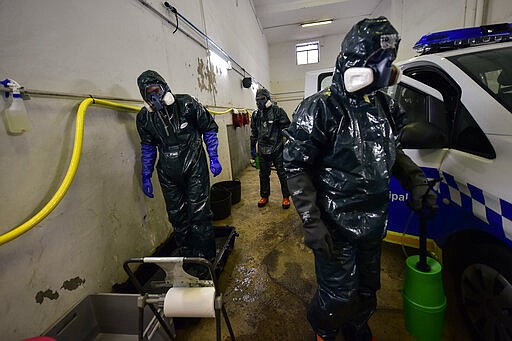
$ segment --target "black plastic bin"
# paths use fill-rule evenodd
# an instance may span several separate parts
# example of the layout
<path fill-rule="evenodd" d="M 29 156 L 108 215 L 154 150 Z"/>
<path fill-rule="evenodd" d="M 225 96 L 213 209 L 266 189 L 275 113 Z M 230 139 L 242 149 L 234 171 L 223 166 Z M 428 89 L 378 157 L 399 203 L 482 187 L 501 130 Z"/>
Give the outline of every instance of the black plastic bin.
<path fill-rule="evenodd" d="M 231 192 L 231 204 L 233 205 L 241 201 L 241 184 L 240 180 L 236 179 L 237 180 L 227 181 L 223 181 L 216 183 L 211 187 L 214 188 L 222 188 Z"/>
<path fill-rule="evenodd" d="M 212 219 L 213 221 L 218 220 L 225 219 L 231 215 L 232 197 L 231 192 L 223 188 L 219 187 L 212 187 L 210 193 L 210 207 L 213 214 Z"/>

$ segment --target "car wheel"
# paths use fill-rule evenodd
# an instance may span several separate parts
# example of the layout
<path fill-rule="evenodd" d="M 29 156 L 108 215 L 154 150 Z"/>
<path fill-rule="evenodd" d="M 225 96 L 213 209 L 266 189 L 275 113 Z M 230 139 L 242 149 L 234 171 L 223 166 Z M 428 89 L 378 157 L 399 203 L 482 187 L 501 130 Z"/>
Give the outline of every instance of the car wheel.
<path fill-rule="evenodd" d="M 455 290 L 459 305 L 470 329 L 477 340 L 496 341 L 512 341 L 512 252 L 500 245 L 494 244 L 477 245 L 465 247 L 463 252 L 458 252 L 455 271 Z"/>

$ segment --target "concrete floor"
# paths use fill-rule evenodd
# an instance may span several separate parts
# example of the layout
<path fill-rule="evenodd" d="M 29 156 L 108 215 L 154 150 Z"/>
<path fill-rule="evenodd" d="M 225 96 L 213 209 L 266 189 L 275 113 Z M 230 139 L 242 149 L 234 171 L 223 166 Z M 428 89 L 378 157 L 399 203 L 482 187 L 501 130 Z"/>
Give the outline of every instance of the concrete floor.
<path fill-rule="evenodd" d="M 237 340 L 241 341 L 276 340 L 289 341 L 314 340 L 314 336 L 306 317 L 306 309 L 316 287 L 312 252 L 303 244 L 303 234 L 300 220 L 293 206 L 286 210 L 281 208 L 281 196 L 278 178 L 273 170 L 271 177 L 271 194 L 269 204 L 263 208 L 257 208 L 259 197 L 259 185 L 258 170 L 249 166 L 240 176 L 242 188 L 241 201 L 232 207 L 232 215 L 225 219 L 213 223 L 217 226 L 229 225 L 235 227 L 239 235 L 236 240 L 234 248 L 219 279 L 219 284 L 223 294 L 223 300 Z M 382 261 L 382 288 L 378 293 L 378 309 L 369 322 L 378 341 L 415 340 L 407 334 L 404 324 L 401 290 L 403 285 L 405 256 L 403 248 L 399 245 L 384 243 Z M 216 340 L 214 319 L 177 321 L 177 340 L 200 341 Z M 453 340 L 470 340 L 456 310 L 453 295 L 447 287 L 448 304 L 442 341 Z M 222 340 L 230 340 L 224 320 L 222 326 Z M 405 252 L 416 252 L 413 248 Z M 341 335 L 337 340 L 344 340 Z"/>

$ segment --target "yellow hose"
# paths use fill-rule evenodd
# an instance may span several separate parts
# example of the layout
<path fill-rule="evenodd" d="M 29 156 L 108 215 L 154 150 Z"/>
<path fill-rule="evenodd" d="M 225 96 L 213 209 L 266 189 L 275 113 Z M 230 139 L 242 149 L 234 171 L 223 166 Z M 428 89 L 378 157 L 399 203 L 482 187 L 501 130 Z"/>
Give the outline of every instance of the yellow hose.
<path fill-rule="evenodd" d="M 232 112 L 232 110 L 234 109 L 230 108 L 224 111 L 215 111 L 208 108 L 206 108 L 208 112 L 210 112 L 212 114 L 218 115 L 222 114 L 226 114 L 227 113 Z"/>
<path fill-rule="evenodd" d="M 122 109 L 132 111 L 139 111 L 141 107 L 130 106 L 104 100 L 88 98 L 81 102 L 77 112 L 75 137 L 73 150 L 71 160 L 66 174 L 59 188 L 47 204 L 37 213 L 31 218 L 21 225 L 0 236 L 0 246 L 18 237 L 31 229 L 51 213 L 62 199 L 69 188 L 78 168 L 82 148 L 85 112 L 89 105 L 96 104 L 111 108 Z"/>
<path fill-rule="evenodd" d="M 218 115 L 229 113 L 236 109 L 237 108 L 229 108 L 223 111 L 215 111 L 208 108 L 206 108 L 211 114 Z M 238 108 L 237 110 L 240 112 L 249 112 L 249 109 L 243 108 Z"/>

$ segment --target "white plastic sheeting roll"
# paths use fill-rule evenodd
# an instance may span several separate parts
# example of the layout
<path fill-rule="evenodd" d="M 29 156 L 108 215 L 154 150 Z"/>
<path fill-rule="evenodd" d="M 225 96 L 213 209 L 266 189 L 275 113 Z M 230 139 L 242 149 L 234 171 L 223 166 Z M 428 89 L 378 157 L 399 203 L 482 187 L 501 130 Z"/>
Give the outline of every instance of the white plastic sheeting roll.
<path fill-rule="evenodd" d="M 215 296 L 215 287 L 172 287 L 167 293 L 164 300 L 164 315 L 168 317 L 215 317 L 215 310 L 214 306 Z"/>

